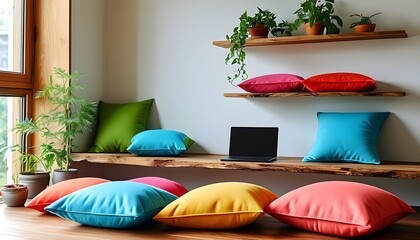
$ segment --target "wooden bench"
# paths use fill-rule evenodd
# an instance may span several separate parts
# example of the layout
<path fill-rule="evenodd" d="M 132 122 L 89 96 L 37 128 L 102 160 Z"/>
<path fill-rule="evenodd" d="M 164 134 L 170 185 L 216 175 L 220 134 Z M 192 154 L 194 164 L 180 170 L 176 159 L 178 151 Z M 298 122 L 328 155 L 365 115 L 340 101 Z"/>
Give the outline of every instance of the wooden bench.
<path fill-rule="evenodd" d="M 187 154 L 177 157 L 142 157 L 127 153 L 72 153 L 73 161 L 85 161 L 93 163 L 133 165 L 149 167 L 168 167 L 177 168 L 188 167 L 218 169 L 240 170 L 257 171 L 272 171 L 302 173 L 314 173 L 355 176 L 381 177 L 403 179 L 420 179 L 420 162 L 383 162 L 379 165 L 358 164 L 350 163 L 307 163 L 301 162 L 302 158 L 294 157 L 280 157 L 275 161 L 271 163 L 243 162 L 228 162 L 220 161 L 221 155 L 201 154 Z"/>

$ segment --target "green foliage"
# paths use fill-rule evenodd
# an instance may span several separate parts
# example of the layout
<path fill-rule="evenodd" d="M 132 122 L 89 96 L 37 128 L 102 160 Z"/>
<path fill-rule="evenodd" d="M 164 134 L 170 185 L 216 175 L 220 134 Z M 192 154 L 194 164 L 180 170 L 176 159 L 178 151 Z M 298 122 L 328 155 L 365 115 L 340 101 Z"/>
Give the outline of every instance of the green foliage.
<path fill-rule="evenodd" d="M 324 25 L 327 30 L 327 34 L 338 34 L 341 30 L 336 26 L 338 25 L 342 27 L 343 23 L 342 19 L 337 15 L 334 14 L 334 7 L 333 5 L 335 0 L 305 0 L 305 2 L 301 3 L 301 7 L 293 14 L 297 14 L 297 18 L 294 22 L 290 27 L 291 31 L 297 30 L 301 25 L 308 22 L 311 28 L 315 22 L 319 22 Z"/>
<path fill-rule="evenodd" d="M 238 27 L 234 27 L 232 35 L 226 35 L 226 38 L 231 44 L 230 50 L 228 54 L 225 59 L 225 64 L 230 65 L 228 64 L 237 66 L 237 70 L 235 72 L 233 76 L 228 76 L 227 81 L 232 84 L 236 79 L 240 78 L 244 80 L 248 78 L 248 75 L 245 69 L 246 64 L 245 63 L 246 54 L 244 50 L 245 43 L 249 35 L 248 30 L 249 27 L 254 27 L 259 24 L 263 25 L 270 30 L 276 26 L 276 15 L 268 10 L 263 10 L 260 8 L 258 8 L 258 12 L 253 16 L 249 16 L 246 10 L 239 18 L 240 22 Z"/>
<path fill-rule="evenodd" d="M 50 171 L 55 162 L 61 170 L 68 170 L 71 160 L 71 151 L 74 147 L 73 140 L 76 135 L 81 133 L 85 130 L 90 130 L 93 121 L 96 115 L 96 102 L 90 101 L 80 96 L 76 95 L 76 91 L 83 89 L 83 87 L 79 82 L 80 75 L 77 71 L 71 74 L 60 68 L 53 68 L 53 74 L 57 81 L 53 81 L 53 76 L 50 76 L 49 82 L 43 89 L 36 93 L 35 98 L 43 98 L 53 106 L 48 113 L 40 115 L 34 119 L 30 119 L 18 121 L 12 131 L 22 137 L 22 144 L 17 144 L 8 148 L 12 151 L 19 153 L 20 168 L 20 172 L 36 172 L 39 163 L 41 164 L 46 171 Z M 45 142 L 38 146 L 27 148 L 24 146 L 29 135 L 38 132 L 40 133 Z M 32 153 L 33 148 L 39 148 L 40 152 L 38 156 Z"/>
<path fill-rule="evenodd" d="M 47 142 L 41 145 L 41 155 L 45 162 L 56 162 L 60 169 L 68 170 L 71 160 L 71 151 L 74 147 L 73 142 L 75 136 L 83 132 L 83 130 L 91 130 L 91 125 L 96 115 L 96 102 L 88 100 L 81 96 L 76 95 L 76 92 L 83 89 L 83 85 L 79 81 L 80 73 L 76 72 L 71 74 L 60 68 L 53 68 L 53 74 L 59 83 L 55 83 L 51 75 L 49 84 L 36 94 L 35 98 L 44 98 L 48 102 L 52 104 L 52 108 L 48 113 L 39 115 L 34 122 L 39 129 L 39 131 Z"/>
<path fill-rule="evenodd" d="M 360 18 L 359 21 L 355 22 L 352 23 L 350 27 L 351 28 L 353 28 L 359 25 L 370 24 L 372 24 L 373 23 L 371 19 L 371 18 L 380 14 L 382 13 L 380 12 L 374 14 L 369 16 L 365 16 L 362 14 L 353 14 L 349 16 L 352 17 L 358 17 Z"/>
<path fill-rule="evenodd" d="M 292 31 L 290 29 L 290 25 L 292 24 L 287 21 L 283 20 L 276 26 L 278 27 L 273 28 L 271 31 L 272 34 L 277 37 L 288 36 L 292 36 Z"/>

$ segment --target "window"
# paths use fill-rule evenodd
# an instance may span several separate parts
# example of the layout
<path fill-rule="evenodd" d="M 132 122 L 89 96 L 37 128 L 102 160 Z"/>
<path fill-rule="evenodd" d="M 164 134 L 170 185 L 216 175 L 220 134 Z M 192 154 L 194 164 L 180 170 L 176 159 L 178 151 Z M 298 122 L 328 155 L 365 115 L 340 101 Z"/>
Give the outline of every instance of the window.
<path fill-rule="evenodd" d="M 34 32 L 33 29 L 33 0 L 1 0 L 0 9 L 0 88 L 17 88 L 32 89 L 32 70 L 33 48 L 34 44 L 33 37 Z"/>
<path fill-rule="evenodd" d="M 33 88 L 32 79 L 33 74 L 32 70 L 34 38 L 34 26 L 33 28 L 34 16 L 34 0 L 0 0 L 0 98 L 0 149 L 5 150 L 5 147 L 18 143 L 20 137 L 11 135 L 10 130 L 16 121 L 27 117 L 32 98 L 31 96 Z M 7 155 L 8 159 L 4 162 L 5 151 L 0 151 L 0 185 L 11 181 L 12 172 L 12 168 L 19 167 L 11 165 L 11 156 Z"/>
<path fill-rule="evenodd" d="M 16 121 L 24 117 L 24 111 L 26 104 L 26 97 L 0 96 L 0 161 L 0 186 L 8 182 L 10 183 L 12 179 L 12 169 L 17 166 L 13 166 L 11 153 L 7 147 L 19 143 L 20 138 L 17 136 L 13 136 L 9 130 L 15 126 Z"/>

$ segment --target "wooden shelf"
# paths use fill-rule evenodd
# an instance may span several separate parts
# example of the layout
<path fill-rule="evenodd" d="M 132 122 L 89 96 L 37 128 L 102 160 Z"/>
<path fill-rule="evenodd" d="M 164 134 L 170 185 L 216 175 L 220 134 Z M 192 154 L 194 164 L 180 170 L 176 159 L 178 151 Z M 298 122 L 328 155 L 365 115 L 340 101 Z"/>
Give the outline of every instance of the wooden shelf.
<path fill-rule="evenodd" d="M 278 157 L 277 160 L 271 163 L 245 162 L 229 162 L 221 161 L 222 155 L 196 154 L 186 154 L 180 157 L 142 157 L 126 153 L 74 153 L 72 155 L 74 161 L 85 161 L 93 163 L 112 164 L 132 165 L 150 167 L 166 167 L 179 168 L 183 167 L 198 168 L 221 169 L 259 171 L 273 171 L 299 173 L 314 173 L 355 176 L 382 177 L 404 179 L 420 179 L 420 163 L 416 162 L 384 162 L 380 165 L 354 164 L 352 163 L 308 163 L 302 162 L 300 157 Z"/>
<path fill-rule="evenodd" d="M 299 36 L 279 37 L 258 39 L 247 40 L 245 47 L 261 46 L 280 45 L 296 44 L 313 43 L 333 42 L 348 41 L 370 40 L 377 39 L 403 38 L 407 38 L 407 33 L 403 30 L 395 30 L 393 31 L 387 31 L 364 33 L 349 33 L 341 34 L 319 35 L 311 36 L 307 35 Z M 220 41 L 214 41 L 213 45 L 224 48 L 230 48 L 230 42 L 226 40 Z"/>
<path fill-rule="evenodd" d="M 224 93 L 224 97 L 235 98 L 269 98 L 292 97 L 363 97 L 368 96 L 377 97 L 381 96 L 386 97 L 399 97 L 407 95 L 405 92 L 282 92 L 280 93 Z"/>

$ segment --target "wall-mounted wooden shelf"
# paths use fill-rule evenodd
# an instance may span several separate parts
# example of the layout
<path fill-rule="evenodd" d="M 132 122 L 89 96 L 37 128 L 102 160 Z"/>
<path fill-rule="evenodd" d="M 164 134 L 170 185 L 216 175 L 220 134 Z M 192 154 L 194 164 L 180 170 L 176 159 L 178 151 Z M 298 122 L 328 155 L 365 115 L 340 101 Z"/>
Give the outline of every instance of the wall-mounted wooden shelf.
<path fill-rule="evenodd" d="M 367 40 L 378 39 L 403 38 L 407 38 L 407 33 L 403 30 L 395 30 L 393 31 L 387 31 L 364 33 L 351 33 L 341 34 L 319 35 L 311 36 L 307 35 L 299 36 L 279 37 L 258 39 L 247 40 L 246 47 L 257 46 L 283 45 L 293 44 L 316 43 L 328 42 L 351 41 Z M 230 42 L 226 40 L 220 41 L 214 41 L 212 45 L 218 46 L 224 48 L 230 48 Z"/>
<path fill-rule="evenodd" d="M 370 96 L 377 97 L 381 96 L 386 97 L 401 97 L 407 94 L 404 92 L 283 92 L 279 93 L 224 93 L 224 97 L 235 98 L 269 98 L 292 97 L 357 97 Z"/>
<path fill-rule="evenodd" d="M 348 163 L 331 163 L 309 162 L 302 162 L 302 157 L 277 157 L 277 161 L 269 163 L 251 162 L 229 162 L 221 161 L 222 155 L 198 154 L 184 154 L 179 157 L 168 157 L 138 156 L 126 153 L 72 153 L 73 161 L 86 161 L 91 163 L 112 164 L 133 165 L 147 167 L 186 168 L 184 167 L 195 168 L 201 168 L 235 170 L 262 171 L 293 172 L 291 173 L 314 173 L 353 176 L 380 177 L 404 179 L 420 179 L 420 162 L 383 162 L 379 165 L 360 164 Z"/>

